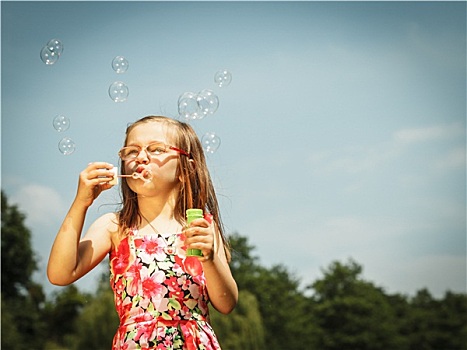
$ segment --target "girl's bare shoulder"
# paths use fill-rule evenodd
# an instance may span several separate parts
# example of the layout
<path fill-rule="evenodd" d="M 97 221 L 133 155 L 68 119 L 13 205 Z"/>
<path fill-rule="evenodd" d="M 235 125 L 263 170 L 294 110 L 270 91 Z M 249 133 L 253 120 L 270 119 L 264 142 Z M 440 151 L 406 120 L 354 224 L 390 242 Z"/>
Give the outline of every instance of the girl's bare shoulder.
<path fill-rule="evenodd" d="M 107 233 L 112 245 L 112 249 L 117 246 L 118 246 L 120 242 L 124 237 L 120 229 L 118 217 L 118 213 L 106 213 L 96 220 L 95 224 L 102 225 L 102 227 Z"/>
<path fill-rule="evenodd" d="M 118 230 L 118 218 L 117 213 L 106 213 L 95 220 L 92 226 L 99 229 L 104 229 L 110 233 L 117 232 Z"/>

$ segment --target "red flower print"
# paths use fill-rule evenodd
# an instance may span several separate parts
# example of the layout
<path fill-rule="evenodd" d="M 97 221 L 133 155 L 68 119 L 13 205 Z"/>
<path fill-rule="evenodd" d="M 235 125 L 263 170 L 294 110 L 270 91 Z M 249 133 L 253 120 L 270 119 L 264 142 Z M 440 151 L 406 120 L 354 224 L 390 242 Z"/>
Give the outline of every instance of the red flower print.
<path fill-rule="evenodd" d="M 154 254 L 162 249 L 158 243 L 158 242 L 157 238 L 149 237 L 147 236 L 143 238 L 142 244 L 140 248 L 146 250 L 144 251 L 148 254 Z"/>
<path fill-rule="evenodd" d="M 183 291 L 179 290 L 175 291 L 169 293 L 169 298 L 175 299 L 178 300 L 183 300 L 184 295 Z"/>
<path fill-rule="evenodd" d="M 144 298 L 148 300 L 152 300 L 154 302 L 157 300 L 161 300 L 167 292 L 167 288 L 161 284 L 165 279 L 165 275 L 162 271 L 157 271 L 150 275 L 144 272 L 147 270 L 143 268 L 141 273 L 142 279 L 142 293 Z"/>
<path fill-rule="evenodd" d="M 142 349 L 146 346 L 148 342 L 153 340 L 155 336 L 154 331 L 157 324 L 157 323 L 153 322 L 149 322 L 147 323 L 143 323 L 139 324 L 137 334 L 136 334 L 134 339 L 135 341 L 139 341 L 141 345 L 141 349 Z"/>
<path fill-rule="evenodd" d="M 142 261 L 146 263 L 150 263 L 155 256 L 157 261 L 162 261 L 166 258 L 166 254 L 164 249 L 167 245 L 165 241 L 161 237 L 145 236 L 138 245 L 137 249 L 141 250 L 141 257 Z"/>
<path fill-rule="evenodd" d="M 165 281 L 165 286 L 166 284 L 169 290 L 170 291 L 175 291 L 179 289 L 178 280 L 177 282 L 177 277 L 173 276 L 168 278 Z"/>
<path fill-rule="evenodd" d="M 122 275 L 127 269 L 129 264 L 130 258 L 130 251 L 128 243 L 128 238 L 124 238 L 121 242 L 111 261 L 111 268 L 114 276 L 118 275 Z"/>
<path fill-rule="evenodd" d="M 145 298 L 147 298 L 146 297 L 151 299 L 155 298 L 159 299 L 164 295 L 164 291 L 165 287 L 160 284 L 150 277 L 148 277 L 142 281 L 143 294 Z"/>
<path fill-rule="evenodd" d="M 127 273 L 130 278 L 128 278 L 127 293 L 130 295 L 135 295 L 138 293 L 141 282 L 140 272 L 142 265 L 139 260 L 138 258 L 133 265 L 129 268 Z"/>
<path fill-rule="evenodd" d="M 185 276 L 182 276 L 178 278 L 178 282 L 179 286 L 182 290 L 187 290 L 190 286 L 191 283 L 189 279 Z"/>
<path fill-rule="evenodd" d="M 168 311 L 170 316 L 172 320 L 179 320 L 181 319 L 179 315 L 179 311 L 177 310 L 170 310 Z"/>

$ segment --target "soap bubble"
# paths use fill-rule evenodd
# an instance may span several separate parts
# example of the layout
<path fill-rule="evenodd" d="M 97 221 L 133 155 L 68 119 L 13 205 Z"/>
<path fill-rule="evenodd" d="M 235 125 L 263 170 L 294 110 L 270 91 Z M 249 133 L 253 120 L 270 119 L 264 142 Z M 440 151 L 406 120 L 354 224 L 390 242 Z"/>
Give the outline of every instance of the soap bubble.
<path fill-rule="evenodd" d="M 62 54 L 64 48 L 62 42 L 58 39 L 50 39 L 46 46 L 49 50 L 49 51 L 54 53 L 59 56 Z"/>
<path fill-rule="evenodd" d="M 211 90 L 205 89 L 198 93 L 197 100 L 198 105 L 203 117 L 209 114 L 214 114 L 218 108 L 219 104 L 219 100 L 217 96 Z"/>
<path fill-rule="evenodd" d="M 187 119 L 200 119 L 204 116 L 200 110 L 197 99 L 198 98 L 198 94 L 191 92 L 186 92 L 179 96 L 178 105 L 179 115 Z"/>
<path fill-rule="evenodd" d="M 127 99 L 129 94 L 129 90 L 127 86 L 122 82 L 120 81 L 116 81 L 109 86 L 109 90 L 108 90 L 110 98 L 114 101 L 117 102 L 123 102 Z"/>
<path fill-rule="evenodd" d="M 220 87 L 228 86 L 231 82 L 232 78 L 232 76 L 230 72 L 226 70 L 221 70 L 217 72 L 216 71 L 214 78 L 214 82 Z"/>
<path fill-rule="evenodd" d="M 73 140 L 67 137 L 65 137 L 59 142 L 58 147 L 60 152 L 64 155 L 68 155 L 72 154 L 75 150 L 75 144 Z"/>
<path fill-rule="evenodd" d="M 189 120 L 202 119 L 206 116 L 210 114 L 214 114 L 218 108 L 219 104 L 219 100 L 217 96 L 211 90 L 205 89 L 198 93 L 188 92 L 183 93 L 179 98 L 178 103 L 178 107 L 179 115 Z"/>
<path fill-rule="evenodd" d="M 61 115 L 57 115 L 53 120 L 53 125 L 55 129 L 59 132 L 62 132 L 67 130 L 70 126 L 70 120 L 68 117 Z"/>
<path fill-rule="evenodd" d="M 59 59 L 59 55 L 52 51 L 46 46 L 44 46 L 41 51 L 40 53 L 40 57 L 43 62 L 47 65 L 51 65 L 55 64 L 58 60 Z"/>
<path fill-rule="evenodd" d="M 115 72 L 119 74 L 124 73 L 126 72 L 129 66 L 129 62 L 128 61 L 125 57 L 121 56 L 117 56 L 113 59 L 112 63 L 112 67 Z"/>
<path fill-rule="evenodd" d="M 219 147 L 221 141 L 219 136 L 212 132 L 207 132 L 207 133 L 203 135 L 201 142 L 204 150 L 207 153 L 215 153 Z"/>

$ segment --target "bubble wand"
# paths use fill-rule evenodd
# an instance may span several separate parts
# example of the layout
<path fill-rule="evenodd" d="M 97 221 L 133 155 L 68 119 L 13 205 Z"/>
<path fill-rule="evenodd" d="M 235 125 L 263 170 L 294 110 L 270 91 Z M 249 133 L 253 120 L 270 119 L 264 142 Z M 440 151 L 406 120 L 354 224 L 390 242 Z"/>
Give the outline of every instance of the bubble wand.
<path fill-rule="evenodd" d="M 118 184 L 118 178 L 129 178 L 138 179 L 142 180 L 147 183 L 151 181 L 153 176 L 151 171 L 147 169 L 146 169 L 141 172 L 134 172 L 131 174 L 118 174 L 118 169 L 119 168 L 115 167 L 111 169 L 114 173 L 114 179 L 108 183 L 114 185 Z"/>

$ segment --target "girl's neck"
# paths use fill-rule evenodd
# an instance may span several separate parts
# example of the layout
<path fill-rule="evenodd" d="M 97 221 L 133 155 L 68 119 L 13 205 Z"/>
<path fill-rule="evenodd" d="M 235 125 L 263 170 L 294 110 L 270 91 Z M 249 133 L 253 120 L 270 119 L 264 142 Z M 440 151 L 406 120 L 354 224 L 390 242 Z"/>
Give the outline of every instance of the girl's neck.
<path fill-rule="evenodd" d="M 171 198 L 149 197 L 138 197 L 138 207 L 140 212 L 145 218 L 151 222 L 156 219 L 163 221 L 170 221 L 174 219 L 175 200 Z"/>

